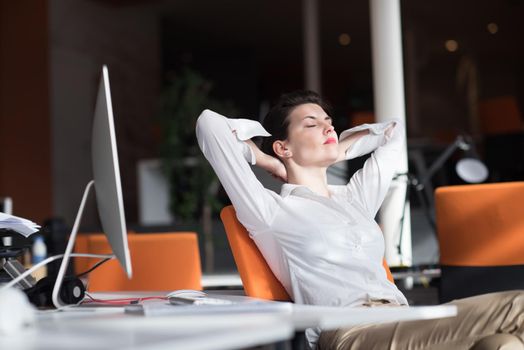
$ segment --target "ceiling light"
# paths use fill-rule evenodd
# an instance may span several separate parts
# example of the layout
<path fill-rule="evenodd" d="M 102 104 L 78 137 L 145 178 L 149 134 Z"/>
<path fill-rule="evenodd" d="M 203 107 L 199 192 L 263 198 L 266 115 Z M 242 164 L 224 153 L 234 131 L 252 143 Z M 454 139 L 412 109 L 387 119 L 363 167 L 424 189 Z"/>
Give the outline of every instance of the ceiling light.
<path fill-rule="evenodd" d="M 351 42 L 351 38 L 347 33 L 343 33 L 339 35 L 338 40 L 340 45 L 344 46 L 348 46 Z"/>
<path fill-rule="evenodd" d="M 492 22 L 488 24 L 487 27 L 488 32 L 492 34 L 496 34 L 498 31 L 498 25 L 496 23 Z"/>
<path fill-rule="evenodd" d="M 454 40 L 447 40 L 445 43 L 445 47 L 447 51 L 452 52 L 454 52 L 458 50 L 458 42 Z"/>

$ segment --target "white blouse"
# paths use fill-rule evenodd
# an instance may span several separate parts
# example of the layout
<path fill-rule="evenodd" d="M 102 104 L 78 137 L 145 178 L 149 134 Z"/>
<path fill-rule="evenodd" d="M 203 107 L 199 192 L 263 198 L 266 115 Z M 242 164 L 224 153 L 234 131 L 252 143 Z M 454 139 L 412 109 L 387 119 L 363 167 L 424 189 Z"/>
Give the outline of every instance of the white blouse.
<path fill-rule="evenodd" d="M 384 241 L 382 233 L 374 218 L 386 195 L 396 168 L 404 138 L 404 129 L 398 121 L 363 125 L 341 132 L 340 141 L 357 131 L 369 129 L 370 133 L 356 141 L 346 152 L 346 160 L 373 152 L 362 168 L 356 172 L 345 186 L 329 186 L 330 198 L 317 195 L 305 186 L 290 184 L 283 184 L 280 195 L 267 189 L 257 180 L 248 163 L 255 164 L 255 155 L 245 141 L 256 136 L 269 136 L 266 130 L 256 121 L 245 119 L 230 119 L 209 110 L 204 110 L 197 120 L 196 134 L 201 149 L 215 171 L 235 208 L 239 221 L 245 226 L 273 272 L 295 303 L 321 305 L 357 306 L 375 299 L 387 299 L 394 303 L 407 305 L 407 300 L 394 284 L 389 281 L 382 265 L 384 253 Z M 391 124 L 395 125 L 386 133 Z"/>

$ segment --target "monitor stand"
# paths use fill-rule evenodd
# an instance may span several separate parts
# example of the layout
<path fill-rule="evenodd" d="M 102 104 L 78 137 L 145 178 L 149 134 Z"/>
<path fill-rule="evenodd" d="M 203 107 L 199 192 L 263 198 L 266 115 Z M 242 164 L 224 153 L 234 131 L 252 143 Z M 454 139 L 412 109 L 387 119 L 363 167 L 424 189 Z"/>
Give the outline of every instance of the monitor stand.
<path fill-rule="evenodd" d="M 60 293 L 69 261 L 74 245 L 86 202 L 90 191 L 94 184 L 94 180 L 91 180 L 86 187 L 82 199 L 67 245 L 54 285 L 52 293 L 52 303 L 57 308 L 61 308 L 67 305 L 60 297 Z M 74 288 L 70 291 L 75 299 L 80 297 L 79 293 L 83 294 L 86 291 Z"/>

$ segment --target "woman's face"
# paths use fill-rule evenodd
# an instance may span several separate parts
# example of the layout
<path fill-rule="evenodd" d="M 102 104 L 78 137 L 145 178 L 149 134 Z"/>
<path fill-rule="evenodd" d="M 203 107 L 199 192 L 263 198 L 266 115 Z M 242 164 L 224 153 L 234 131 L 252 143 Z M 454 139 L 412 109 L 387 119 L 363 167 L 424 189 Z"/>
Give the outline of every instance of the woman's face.
<path fill-rule="evenodd" d="M 302 166 L 312 166 L 327 167 L 333 164 L 336 160 L 338 156 L 338 137 L 332 125 L 332 120 L 319 105 L 311 103 L 307 103 L 294 108 L 289 116 L 288 137 L 286 141 L 286 146 L 289 151 L 294 162 Z"/>

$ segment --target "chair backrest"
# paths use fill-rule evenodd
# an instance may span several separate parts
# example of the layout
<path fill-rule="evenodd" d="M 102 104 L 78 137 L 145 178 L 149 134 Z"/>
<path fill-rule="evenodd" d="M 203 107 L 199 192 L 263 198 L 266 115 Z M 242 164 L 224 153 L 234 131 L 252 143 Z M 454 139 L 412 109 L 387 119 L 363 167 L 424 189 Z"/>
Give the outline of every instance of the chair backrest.
<path fill-rule="evenodd" d="M 180 289 L 202 289 L 201 280 L 201 268 L 197 237 L 195 232 L 178 232 L 174 233 L 157 233 L 129 234 L 128 239 L 133 271 L 133 277 L 129 281 L 116 260 L 110 260 L 89 274 L 88 291 L 134 291 L 149 290 L 166 291 Z M 81 248 L 86 252 L 100 254 L 110 254 L 110 247 L 104 234 L 92 234 L 86 236 L 74 249 L 79 252 Z M 79 264 L 77 268 L 85 268 L 96 263 L 97 259 L 89 258 L 87 264 Z"/>
<path fill-rule="evenodd" d="M 524 207 L 524 182 L 499 183 L 440 187 L 436 190 L 435 199 L 438 238 L 440 249 L 440 262 L 442 271 L 441 286 L 442 301 L 490 292 L 519 288 L 524 288 Z"/>
<path fill-rule="evenodd" d="M 229 243 L 243 284 L 246 295 L 259 298 L 272 300 L 287 301 L 292 300 L 282 285 L 273 274 L 260 252 L 244 227 L 238 220 L 234 209 L 231 205 L 222 209 L 220 216 L 224 225 Z"/>
<path fill-rule="evenodd" d="M 260 252 L 244 227 L 238 220 L 233 206 L 230 205 L 222 209 L 220 216 L 224 225 L 231 248 L 245 291 L 248 296 L 272 300 L 287 301 L 291 299 L 282 285 L 274 275 Z M 384 259 L 383 263 L 389 280 L 393 282 L 393 277 Z"/>

